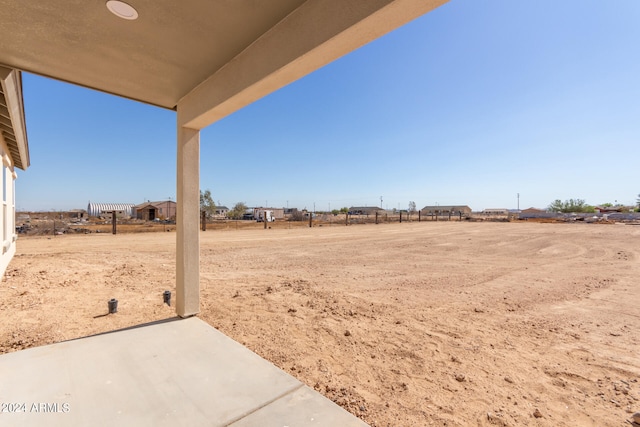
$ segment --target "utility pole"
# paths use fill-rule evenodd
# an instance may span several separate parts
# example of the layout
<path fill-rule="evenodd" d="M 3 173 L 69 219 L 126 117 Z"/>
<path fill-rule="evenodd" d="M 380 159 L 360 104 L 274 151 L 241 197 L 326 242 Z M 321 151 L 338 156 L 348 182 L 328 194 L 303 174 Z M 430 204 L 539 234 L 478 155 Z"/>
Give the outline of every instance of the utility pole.
<path fill-rule="evenodd" d="M 519 207 L 519 199 L 520 195 L 521 194 L 517 193 L 517 208 L 518 212 L 520 210 Z"/>

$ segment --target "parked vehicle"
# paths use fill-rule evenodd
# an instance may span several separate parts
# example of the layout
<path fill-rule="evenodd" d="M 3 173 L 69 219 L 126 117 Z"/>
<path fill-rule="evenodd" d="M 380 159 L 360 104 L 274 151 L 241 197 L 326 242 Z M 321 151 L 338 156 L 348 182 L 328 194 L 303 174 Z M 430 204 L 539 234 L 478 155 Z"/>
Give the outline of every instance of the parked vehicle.
<path fill-rule="evenodd" d="M 274 222 L 275 218 L 272 210 L 257 210 L 256 215 L 257 215 L 256 220 L 257 222 L 261 222 L 265 221 L 268 222 Z"/>

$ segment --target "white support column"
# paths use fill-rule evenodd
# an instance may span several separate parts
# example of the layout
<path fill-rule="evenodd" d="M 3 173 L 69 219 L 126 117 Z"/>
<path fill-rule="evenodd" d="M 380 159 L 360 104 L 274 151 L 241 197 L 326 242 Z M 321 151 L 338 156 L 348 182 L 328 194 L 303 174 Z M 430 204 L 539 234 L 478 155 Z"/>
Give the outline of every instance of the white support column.
<path fill-rule="evenodd" d="M 177 230 L 176 265 L 176 314 L 182 318 L 196 315 L 199 311 L 199 209 L 199 182 L 200 174 L 199 170 L 200 158 L 200 130 L 178 126 L 177 155 L 177 210 L 176 214 Z"/>

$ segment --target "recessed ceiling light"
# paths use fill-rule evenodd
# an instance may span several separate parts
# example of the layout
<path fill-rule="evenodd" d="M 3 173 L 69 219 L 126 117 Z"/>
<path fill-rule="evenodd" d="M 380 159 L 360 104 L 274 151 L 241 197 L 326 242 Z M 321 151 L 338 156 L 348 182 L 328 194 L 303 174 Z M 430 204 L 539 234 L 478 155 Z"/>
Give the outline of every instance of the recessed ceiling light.
<path fill-rule="evenodd" d="M 128 4 L 118 0 L 107 0 L 106 5 L 109 11 L 120 18 L 128 20 L 134 20 L 138 18 L 138 13 L 133 7 Z"/>

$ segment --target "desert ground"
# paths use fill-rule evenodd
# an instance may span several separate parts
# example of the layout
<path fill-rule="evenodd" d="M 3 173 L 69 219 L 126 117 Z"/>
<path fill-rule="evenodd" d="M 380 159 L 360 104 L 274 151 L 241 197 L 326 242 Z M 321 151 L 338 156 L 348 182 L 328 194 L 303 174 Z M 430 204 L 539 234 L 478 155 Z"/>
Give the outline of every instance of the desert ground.
<path fill-rule="evenodd" d="M 633 412 L 640 411 L 640 226 L 616 224 L 578 224 L 418 222 L 394 224 L 209 231 L 201 233 L 201 311 L 199 317 L 374 426 L 626 426 Z M 175 311 L 162 303 L 162 291 L 171 290 L 175 299 L 175 232 L 158 233 L 73 235 L 18 238 L 18 251 L 0 285 L 0 354 L 172 317 Z M 118 312 L 107 316 L 107 300 L 118 298 Z"/>

